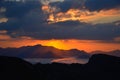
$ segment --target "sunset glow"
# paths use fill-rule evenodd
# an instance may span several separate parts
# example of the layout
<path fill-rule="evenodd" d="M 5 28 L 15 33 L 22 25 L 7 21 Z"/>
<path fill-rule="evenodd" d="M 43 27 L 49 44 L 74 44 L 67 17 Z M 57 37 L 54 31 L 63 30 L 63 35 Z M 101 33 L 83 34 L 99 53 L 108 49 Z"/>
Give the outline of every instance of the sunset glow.
<path fill-rule="evenodd" d="M 67 45 L 65 45 L 65 40 L 48 40 L 47 42 L 46 40 L 44 44 L 43 42 L 43 45 L 48 46 L 52 46 L 59 49 L 67 49 Z"/>
<path fill-rule="evenodd" d="M 44 46 L 50 46 L 60 49 L 66 50 L 73 49 L 84 50 L 88 52 L 94 51 L 96 50 L 109 51 L 113 50 L 118 49 L 120 48 L 120 45 L 118 44 L 110 43 L 106 43 L 95 40 L 77 40 L 73 39 L 69 40 L 71 39 L 67 40 L 58 40 L 54 39 L 50 40 L 36 40 L 25 37 L 23 38 L 23 37 L 18 40 L 14 39 L 3 41 L 0 42 L 1 46 L 0 44 L 0 47 L 5 47 L 3 48 L 8 47 L 16 47 L 29 46 L 33 46 L 39 44 L 43 45 Z"/>

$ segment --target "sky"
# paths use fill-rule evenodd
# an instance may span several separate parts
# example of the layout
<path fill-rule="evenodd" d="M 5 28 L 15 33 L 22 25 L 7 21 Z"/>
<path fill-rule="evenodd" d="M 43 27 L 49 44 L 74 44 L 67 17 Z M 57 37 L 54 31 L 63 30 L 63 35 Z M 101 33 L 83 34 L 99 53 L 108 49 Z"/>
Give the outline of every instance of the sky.
<path fill-rule="evenodd" d="M 18 47 L 32 45 L 41 44 L 45 46 L 52 46 L 60 49 L 64 49 L 66 50 L 71 49 L 75 49 L 84 50 L 88 52 L 97 50 L 108 51 L 119 49 L 120 49 L 120 0 L 0 0 L 0 47 L 6 48 L 7 47 Z"/>

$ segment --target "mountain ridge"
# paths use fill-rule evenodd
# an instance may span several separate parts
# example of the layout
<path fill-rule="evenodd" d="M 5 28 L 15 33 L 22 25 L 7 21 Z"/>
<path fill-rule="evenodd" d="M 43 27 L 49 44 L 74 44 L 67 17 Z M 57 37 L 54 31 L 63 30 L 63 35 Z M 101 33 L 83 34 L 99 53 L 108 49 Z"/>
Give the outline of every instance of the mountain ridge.
<path fill-rule="evenodd" d="M 90 56 L 87 52 L 78 50 L 77 49 L 63 50 L 59 49 L 49 46 L 36 45 L 34 46 L 25 46 L 18 48 L 0 48 L 0 55 L 7 56 L 19 57 L 24 58 L 28 58 L 26 57 L 33 58 L 64 58 L 69 57 L 84 58 L 89 58 Z"/>
<path fill-rule="evenodd" d="M 88 53 L 90 52 L 86 52 L 83 50 L 74 49 L 66 50 L 58 49 L 54 47 L 50 46 L 43 46 L 40 44 L 32 46 L 24 46 L 17 48 L 0 48 L 0 55 L 3 56 L 10 56 L 24 58 L 67 58 L 71 57 L 80 58 L 89 58 L 92 56 L 90 55 L 97 54 L 106 54 L 114 56 L 116 56 L 120 57 L 120 50 L 115 50 L 106 52 L 104 51 L 95 51 Z"/>

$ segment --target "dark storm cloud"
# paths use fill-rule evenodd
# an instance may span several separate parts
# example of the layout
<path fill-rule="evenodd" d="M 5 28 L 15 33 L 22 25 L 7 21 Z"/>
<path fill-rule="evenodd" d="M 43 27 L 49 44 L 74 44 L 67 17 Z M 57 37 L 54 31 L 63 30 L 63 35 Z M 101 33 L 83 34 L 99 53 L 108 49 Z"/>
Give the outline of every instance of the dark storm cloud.
<path fill-rule="evenodd" d="M 36 24 L 37 26 L 39 20 L 39 24 L 43 22 L 45 19 L 43 18 L 44 16 L 41 9 L 41 4 L 38 0 L 32 1 L 27 0 L 27 1 L 23 3 L 24 2 L 18 2 L 12 1 L 14 2 L 8 1 L 3 1 L 0 3 L 0 7 L 2 7 L 6 8 L 6 13 L 5 11 L 4 15 L 7 19 L 8 17 L 8 21 L 9 22 L 0 24 L 0 29 L 6 29 L 10 31 L 12 30 L 16 30 L 20 28 L 21 29 L 23 27 L 31 25 L 30 23 L 34 22 L 33 23 L 32 25 Z"/>
<path fill-rule="evenodd" d="M 105 9 L 118 8 L 119 7 L 120 9 L 120 0 L 86 0 L 86 1 L 85 5 L 87 9 L 94 11 L 95 10 L 99 11 L 100 10 Z"/>
<path fill-rule="evenodd" d="M 60 8 L 61 11 L 64 12 L 65 12 L 72 8 L 73 9 L 81 9 L 83 7 L 84 1 L 85 0 L 78 1 L 80 0 L 66 0 L 62 2 L 54 2 L 49 5 L 54 6 Z"/>
<path fill-rule="evenodd" d="M 6 33 L 12 37 L 16 37 L 25 36 L 31 37 L 37 39 L 72 39 L 89 40 L 103 40 L 108 41 L 106 40 L 111 40 L 116 37 L 119 37 L 120 35 L 120 29 L 119 25 L 115 25 L 114 23 L 104 24 L 99 24 L 93 25 L 85 23 L 81 23 L 77 21 L 70 21 L 62 22 L 51 24 L 47 24 L 46 19 L 46 17 L 41 10 L 41 6 L 40 2 L 31 2 L 29 1 L 24 3 L 12 2 L 4 2 L 0 3 L 2 5 L 0 5 L 1 7 L 5 7 L 7 11 L 6 11 L 4 15 L 9 19 L 7 23 L 1 23 L 0 26 L 0 30 L 5 30 L 9 31 Z M 68 6 L 68 9 L 64 2 L 64 4 L 66 7 L 64 11 L 65 11 L 70 8 Z M 69 3 L 71 7 L 72 4 Z"/>

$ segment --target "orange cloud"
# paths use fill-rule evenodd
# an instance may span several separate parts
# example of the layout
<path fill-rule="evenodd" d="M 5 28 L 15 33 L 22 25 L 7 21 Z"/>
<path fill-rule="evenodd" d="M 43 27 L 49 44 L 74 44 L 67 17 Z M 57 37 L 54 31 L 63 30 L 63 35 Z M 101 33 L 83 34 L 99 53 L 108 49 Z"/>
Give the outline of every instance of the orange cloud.
<path fill-rule="evenodd" d="M 0 18 L 0 23 L 7 22 L 9 20 L 6 18 Z"/>
<path fill-rule="evenodd" d="M 48 19 L 49 23 L 54 23 L 68 21 L 72 21 L 70 20 L 74 21 L 78 21 L 87 23 L 96 24 L 107 23 L 111 23 L 117 21 L 119 21 L 120 19 L 120 10 L 118 9 L 103 10 L 99 11 L 100 12 L 96 11 L 90 11 L 84 8 L 80 10 L 81 9 L 72 9 L 72 8 L 70 9 L 66 12 L 61 12 L 60 13 L 59 8 L 48 6 L 50 5 L 44 5 L 42 8 L 42 10 L 47 12 L 49 15 L 47 21 Z"/>

